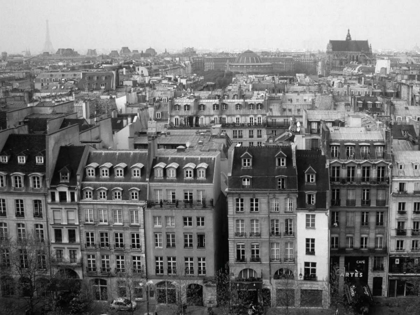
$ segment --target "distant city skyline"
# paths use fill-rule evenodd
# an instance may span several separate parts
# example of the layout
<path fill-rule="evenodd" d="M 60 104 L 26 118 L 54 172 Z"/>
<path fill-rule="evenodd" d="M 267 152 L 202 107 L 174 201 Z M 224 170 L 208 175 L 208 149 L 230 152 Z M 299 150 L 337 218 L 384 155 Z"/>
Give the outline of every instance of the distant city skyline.
<path fill-rule="evenodd" d="M 173 1 L 133 0 L 125 0 L 117 2 L 108 0 L 98 0 L 65 2 L 48 0 L 18 0 L 3 3 L 0 15 L 0 51 L 11 53 L 21 53 L 28 49 L 34 54 L 40 53 L 44 46 L 46 34 L 45 21 L 49 20 L 51 41 L 55 49 L 64 48 L 72 48 L 82 54 L 89 49 L 96 49 L 98 53 L 127 46 L 131 49 L 144 50 L 151 46 L 159 53 L 165 51 L 179 51 L 186 47 L 193 47 L 199 50 L 224 51 L 265 50 L 318 50 L 325 51 L 328 41 L 344 39 L 349 28 L 353 39 L 368 40 L 374 50 L 409 50 L 417 45 L 418 38 L 415 30 L 420 29 L 420 19 L 408 18 L 420 9 L 420 3 L 413 1 L 385 1 L 373 0 L 366 2 L 359 0 L 348 2 L 340 2 L 329 0 L 295 1 L 291 3 L 269 0 L 262 1 L 202 0 L 198 1 L 186 0 Z"/>

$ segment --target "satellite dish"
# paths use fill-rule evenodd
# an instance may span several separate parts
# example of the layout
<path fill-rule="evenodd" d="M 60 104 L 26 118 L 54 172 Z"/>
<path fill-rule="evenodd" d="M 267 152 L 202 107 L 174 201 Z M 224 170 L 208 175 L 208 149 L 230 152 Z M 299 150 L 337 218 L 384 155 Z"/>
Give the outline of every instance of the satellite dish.
<path fill-rule="evenodd" d="M 189 148 L 190 144 L 189 140 L 187 143 L 186 141 L 186 147 Z"/>

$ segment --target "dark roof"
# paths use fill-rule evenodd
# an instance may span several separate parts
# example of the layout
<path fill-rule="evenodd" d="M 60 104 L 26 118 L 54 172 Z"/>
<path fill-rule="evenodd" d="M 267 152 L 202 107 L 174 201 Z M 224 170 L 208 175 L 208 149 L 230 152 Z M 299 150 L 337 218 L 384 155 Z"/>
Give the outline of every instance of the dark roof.
<path fill-rule="evenodd" d="M 298 199 L 297 203 L 298 208 L 306 208 L 306 203 L 305 192 L 316 192 L 316 208 L 326 209 L 327 193 L 329 186 L 329 180 L 328 169 L 326 166 L 326 156 L 323 156 L 319 150 L 296 150 L 296 163 L 298 167 Z M 312 174 L 315 172 L 316 176 L 316 184 L 307 184 L 305 176 L 307 171 Z"/>
<path fill-rule="evenodd" d="M 88 148 L 84 146 L 61 146 L 57 159 L 57 161 L 50 185 L 60 185 L 60 171 L 66 169 L 70 172 L 70 176 L 69 181 L 66 185 L 73 186 L 77 185 L 77 178 L 76 176 L 85 148 Z"/>
<path fill-rule="evenodd" d="M 112 128 L 112 130 L 120 130 L 124 128 L 124 123 L 123 118 L 118 117 L 116 118 L 111 118 Z"/>
<path fill-rule="evenodd" d="M 395 124 L 391 126 L 392 134 L 393 139 L 397 140 L 402 140 L 409 139 L 410 136 L 410 134 L 412 139 L 417 139 L 417 137 L 415 129 L 413 125 L 397 125 Z"/>
<path fill-rule="evenodd" d="M 30 173 L 37 172 L 44 173 L 46 170 L 45 161 L 46 139 L 46 135 L 22 134 L 10 134 L 0 154 L 7 153 L 9 156 L 9 160 L 7 164 L 0 163 L 0 171 L 9 172 L 9 173 L 16 172 Z M 21 155 L 24 150 L 27 157 L 25 164 L 18 164 L 17 156 Z M 44 156 L 44 164 L 36 164 L 36 156 L 40 156 Z"/>
<path fill-rule="evenodd" d="M 49 118 L 29 118 L 28 121 L 28 132 L 31 133 L 46 133 L 47 129 L 47 125 Z"/>
<path fill-rule="evenodd" d="M 93 178 L 86 177 L 86 172 L 83 173 L 83 178 L 82 189 L 88 187 L 95 189 L 102 187 L 108 188 L 108 200 L 112 200 L 112 194 L 109 192 L 114 188 L 119 187 L 123 189 L 122 198 L 124 200 L 129 200 L 129 188 L 140 188 L 140 193 L 139 200 L 147 200 L 147 186 L 146 182 L 147 166 L 147 151 L 137 151 L 133 150 L 127 151 L 122 150 L 118 151 L 106 150 L 108 151 L 94 151 L 90 153 L 84 168 L 92 163 L 97 163 L 96 172 L 96 176 Z M 144 165 L 141 170 L 141 178 L 132 178 L 131 173 L 131 166 L 141 162 Z M 114 166 L 124 162 L 127 165 L 124 169 L 124 177 L 120 178 L 115 178 Z M 106 163 L 111 163 L 112 165 L 109 169 L 109 178 L 101 178 L 99 175 L 99 168 Z M 98 198 L 94 192 L 94 199 Z"/>
<path fill-rule="evenodd" d="M 89 124 L 88 123 L 85 119 L 73 119 L 65 118 L 67 119 L 63 119 L 63 121 L 60 127 L 60 129 L 62 129 L 71 125 L 78 124 L 79 126 L 79 131 L 82 131 L 90 128 L 94 126 Z"/>
<path fill-rule="evenodd" d="M 271 146 L 267 147 L 234 147 L 231 176 L 229 178 L 229 189 L 242 189 L 242 176 L 252 176 L 250 189 L 255 190 L 278 190 L 277 185 L 277 180 L 276 176 L 287 176 L 286 184 L 287 190 L 297 190 L 297 176 L 296 169 L 293 165 L 292 147 L 288 146 Z M 242 163 L 241 156 L 247 152 L 252 156 L 252 168 L 242 168 Z M 286 167 L 276 167 L 276 156 L 280 153 L 279 157 L 283 156 L 280 151 L 284 153 L 286 157 Z"/>
<path fill-rule="evenodd" d="M 330 40 L 332 51 L 360 51 L 369 52 L 369 44 L 367 40 Z"/>

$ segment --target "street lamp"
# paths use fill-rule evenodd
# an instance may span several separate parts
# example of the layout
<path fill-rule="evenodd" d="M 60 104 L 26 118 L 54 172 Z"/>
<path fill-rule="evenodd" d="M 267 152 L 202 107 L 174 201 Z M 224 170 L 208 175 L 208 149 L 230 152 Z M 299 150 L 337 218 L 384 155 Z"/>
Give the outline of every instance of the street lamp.
<path fill-rule="evenodd" d="M 146 290 L 146 294 L 147 308 L 147 315 L 150 315 L 149 308 L 149 289 L 151 285 L 152 287 L 153 283 L 151 280 L 148 281 L 143 284 L 142 282 L 142 286 L 144 286 Z"/>

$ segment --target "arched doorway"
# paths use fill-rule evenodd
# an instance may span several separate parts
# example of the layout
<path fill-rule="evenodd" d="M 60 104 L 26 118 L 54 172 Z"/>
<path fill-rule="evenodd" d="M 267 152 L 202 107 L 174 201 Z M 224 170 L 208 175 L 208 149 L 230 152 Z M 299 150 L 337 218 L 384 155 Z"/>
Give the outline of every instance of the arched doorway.
<path fill-rule="evenodd" d="M 163 281 L 156 284 L 157 302 L 158 303 L 171 304 L 175 304 L 176 302 L 176 289 L 175 285 L 168 281 Z"/>
<path fill-rule="evenodd" d="M 257 278 L 257 274 L 255 270 L 248 268 L 241 270 L 238 276 L 238 279 L 246 279 Z"/>
<path fill-rule="evenodd" d="M 73 270 L 74 269 L 64 268 L 66 269 L 61 269 L 56 273 L 56 277 L 62 278 L 65 279 L 79 279 L 78 273 Z"/>
<path fill-rule="evenodd" d="M 258 304 L 259 300 L 259 296 L 261 288 L 260 285 L 257 285 L 259 281 L 256 270 L 250 269 L 251 268 L 247 268 L 240 271 L 237 279 L 238 283 L 237 288 L 238 297 L 241 304 L 246 305 L 254 304 L 254 305 Z"/>
<path fill-rule="evenodd" d="M 203 286 L 198 284 L 191 284 L 187 286 L 187 293 L 186 291 L 187 297 L 187 305 L 203 306 Z"/>
<path fill-rule="evenodd" d="M 103 279 L 92 279 L 91 282 L 93 287 L 94 295 L 95 299 L 101 301 L 105 301 L 108 299 L 108 295 L 107 280 Z"/>

